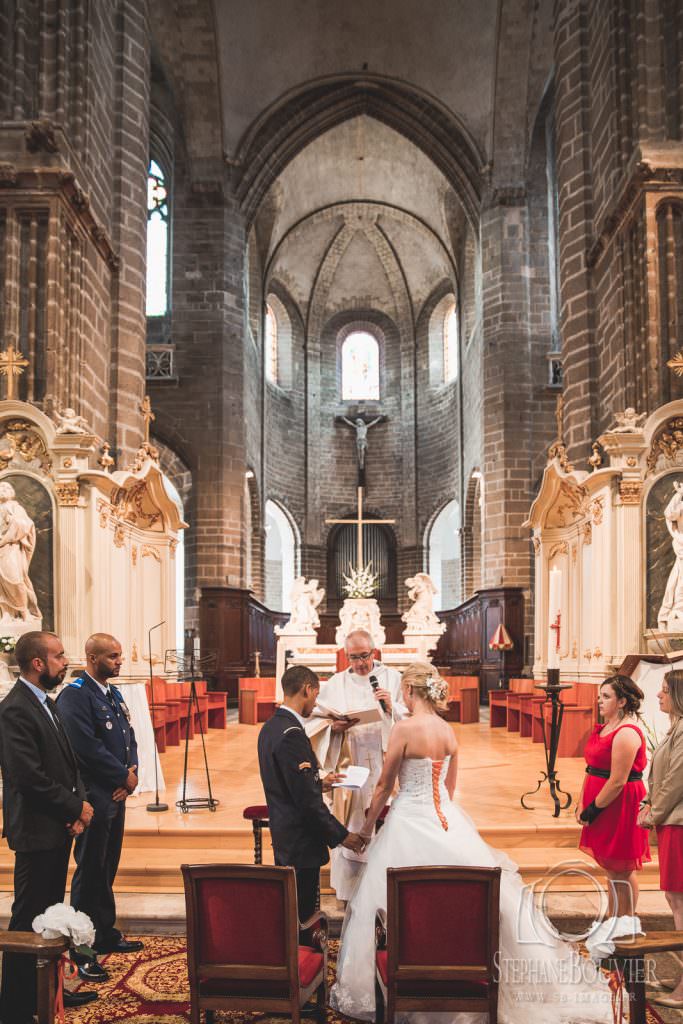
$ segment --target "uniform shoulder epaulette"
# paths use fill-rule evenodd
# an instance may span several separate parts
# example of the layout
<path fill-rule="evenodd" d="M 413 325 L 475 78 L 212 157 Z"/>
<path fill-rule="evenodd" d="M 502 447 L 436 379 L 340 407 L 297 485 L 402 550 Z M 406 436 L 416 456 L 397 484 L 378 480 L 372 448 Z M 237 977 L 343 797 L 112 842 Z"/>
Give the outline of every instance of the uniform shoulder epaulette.
<path fill-rule="evenodd" d="M 110 690 L 114 692 L 122 701 L 123 697 L 121 692 L 119 688 L 111 684 L 110 685 Z"/>
<path fill-rule="evenodd" d="M 69 683 L 68 686 L 71 687 L 76 688 L 80 688 L 83 686 L 84 680 L 79 678 L 79 679 Z"/>

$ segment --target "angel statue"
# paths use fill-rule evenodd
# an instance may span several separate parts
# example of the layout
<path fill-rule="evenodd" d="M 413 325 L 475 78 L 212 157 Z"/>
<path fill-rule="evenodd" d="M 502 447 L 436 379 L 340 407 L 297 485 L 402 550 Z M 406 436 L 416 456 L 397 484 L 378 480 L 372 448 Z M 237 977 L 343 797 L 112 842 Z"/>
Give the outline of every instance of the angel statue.
<path fill-rule="evenodd" d="M 312 579 L 307 582 L 304 576 L 299 576 L 294 580 L 290 594 L 291 609 L 290 620 L 282 629 L 276 626 L 276 633 L 298 634 L 303 633 L 312 633 L 320 624 L 317 608 L 320 604 L 324 596 L 325 590 L 319 587 L 317 579 Z"/>
<path fill-rule="evenodd" d="M 56 413 L 59 424 L 56 432 L 59 434 L 88 434 L 90 431 L 87 422 L 82 416 L 78 415 L 73 408 L 65 408 L 61 414 Z"/>
<path fill-rule="evenodd" d="M 657 616 L 659 629 L 663 632 L 679 632 L 683 630 L 683 482 L 673 481 L 674 492 L 664 511 L 664 518 L 675 555 L 675 560 L 668 578 L 662 602 Z"/>
<path fill-rule="evenodd" d="M 405 585 L 409 588 L 408 597 L 413 603 L 407 612 L 402 616 L 402 620 L 410 627 L 421 629 L 443 626 L 433 610 L 433 599 L 437 590 L 430 576 L 426 573 L 421 572 L 405 580 Z"/>

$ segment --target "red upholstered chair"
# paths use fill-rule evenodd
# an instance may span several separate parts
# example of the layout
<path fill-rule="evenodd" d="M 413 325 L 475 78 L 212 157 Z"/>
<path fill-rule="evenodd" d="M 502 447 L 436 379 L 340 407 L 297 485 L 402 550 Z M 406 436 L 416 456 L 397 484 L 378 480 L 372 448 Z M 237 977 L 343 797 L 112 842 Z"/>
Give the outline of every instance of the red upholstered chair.
<path fill-rule="evenodd" d="M 187 915 L 187 949 L 190 992 L 190 1017 L 192 1024 L 200 1024 L 202 1010 L 207 1011 L 207 1023 L 214 1010 L 225 1010 L 288 1014 L 293 1024 L 300 1024 L 302 1006 L 316 993 L 318 1013 L 324 1018 L 327 996 L 327 918 L 317 911 L 308 922 L 298 922 L 295 872 L 293 868 L 216 864 L 212 865 L 182 865 Z M 312 929 L 312 946 L 299 946 L 299 928 Z"/>
<path fill-rule="evenodd" d="M 497 1023 L 498 986 L 494 960 L 498 947 L 500 868 L 469 868 L 448 866 L 387 869 L 387 913 L 380 911 L 377 916 L 376 984 L 377 1006 L 376 1020 L 393 1024 L 395 1013 L 413 1011 L 455 1011 L 489 1013 L 489 1024 Z"/>

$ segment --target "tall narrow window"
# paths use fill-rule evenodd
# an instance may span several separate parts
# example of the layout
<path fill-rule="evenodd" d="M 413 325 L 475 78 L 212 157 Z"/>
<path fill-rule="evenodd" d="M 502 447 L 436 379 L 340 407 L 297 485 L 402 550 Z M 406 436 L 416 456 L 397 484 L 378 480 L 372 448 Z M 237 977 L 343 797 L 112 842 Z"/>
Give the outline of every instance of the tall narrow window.
<path fill-rule="evenodd" d="M 452 304 L 447 311 L 444 319 L 443 340 L 443 352 L 444 382 L 448 383 L 456 379 L 458 374 L 458 319 L 455 304 Z"/>
<path fill-rule="evenodd" d="M 375 337 L 366 331 L 354 331 L 344 340 L 341 351 L 342 396 L 343 401 L 378 400 L 380 396 L 379 387 L 379 346 Z"/>
<path fill-rule="evenodd" d="M 147 280 L 146 313 L 148 317 L 165 315 L 168 309 L 169 216 L 168 189 L 164 173 L 156 161 L 151 159 L 148 172 L 147 256 Z"/>
<path fill-rule="evenodd" d="M 278 344 L 277 321 L 271 306 L 267 304 L 266 309 L 265 328 L 265 345 L 266 375 L 267 379 L 274 383 L 278 383 Z"/>

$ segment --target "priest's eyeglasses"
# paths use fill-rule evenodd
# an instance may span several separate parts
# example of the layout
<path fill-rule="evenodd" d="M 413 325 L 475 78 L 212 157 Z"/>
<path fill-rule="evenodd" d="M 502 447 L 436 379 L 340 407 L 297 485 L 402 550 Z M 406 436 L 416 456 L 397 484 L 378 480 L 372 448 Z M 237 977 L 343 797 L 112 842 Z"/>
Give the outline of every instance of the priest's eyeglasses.
<path fill-rule="evenodd" d="M 347 655 L 350 661 L 366 661 L 372 658 L 374 652 L 364 652 L 366 653 L 352 654 Z"/>

